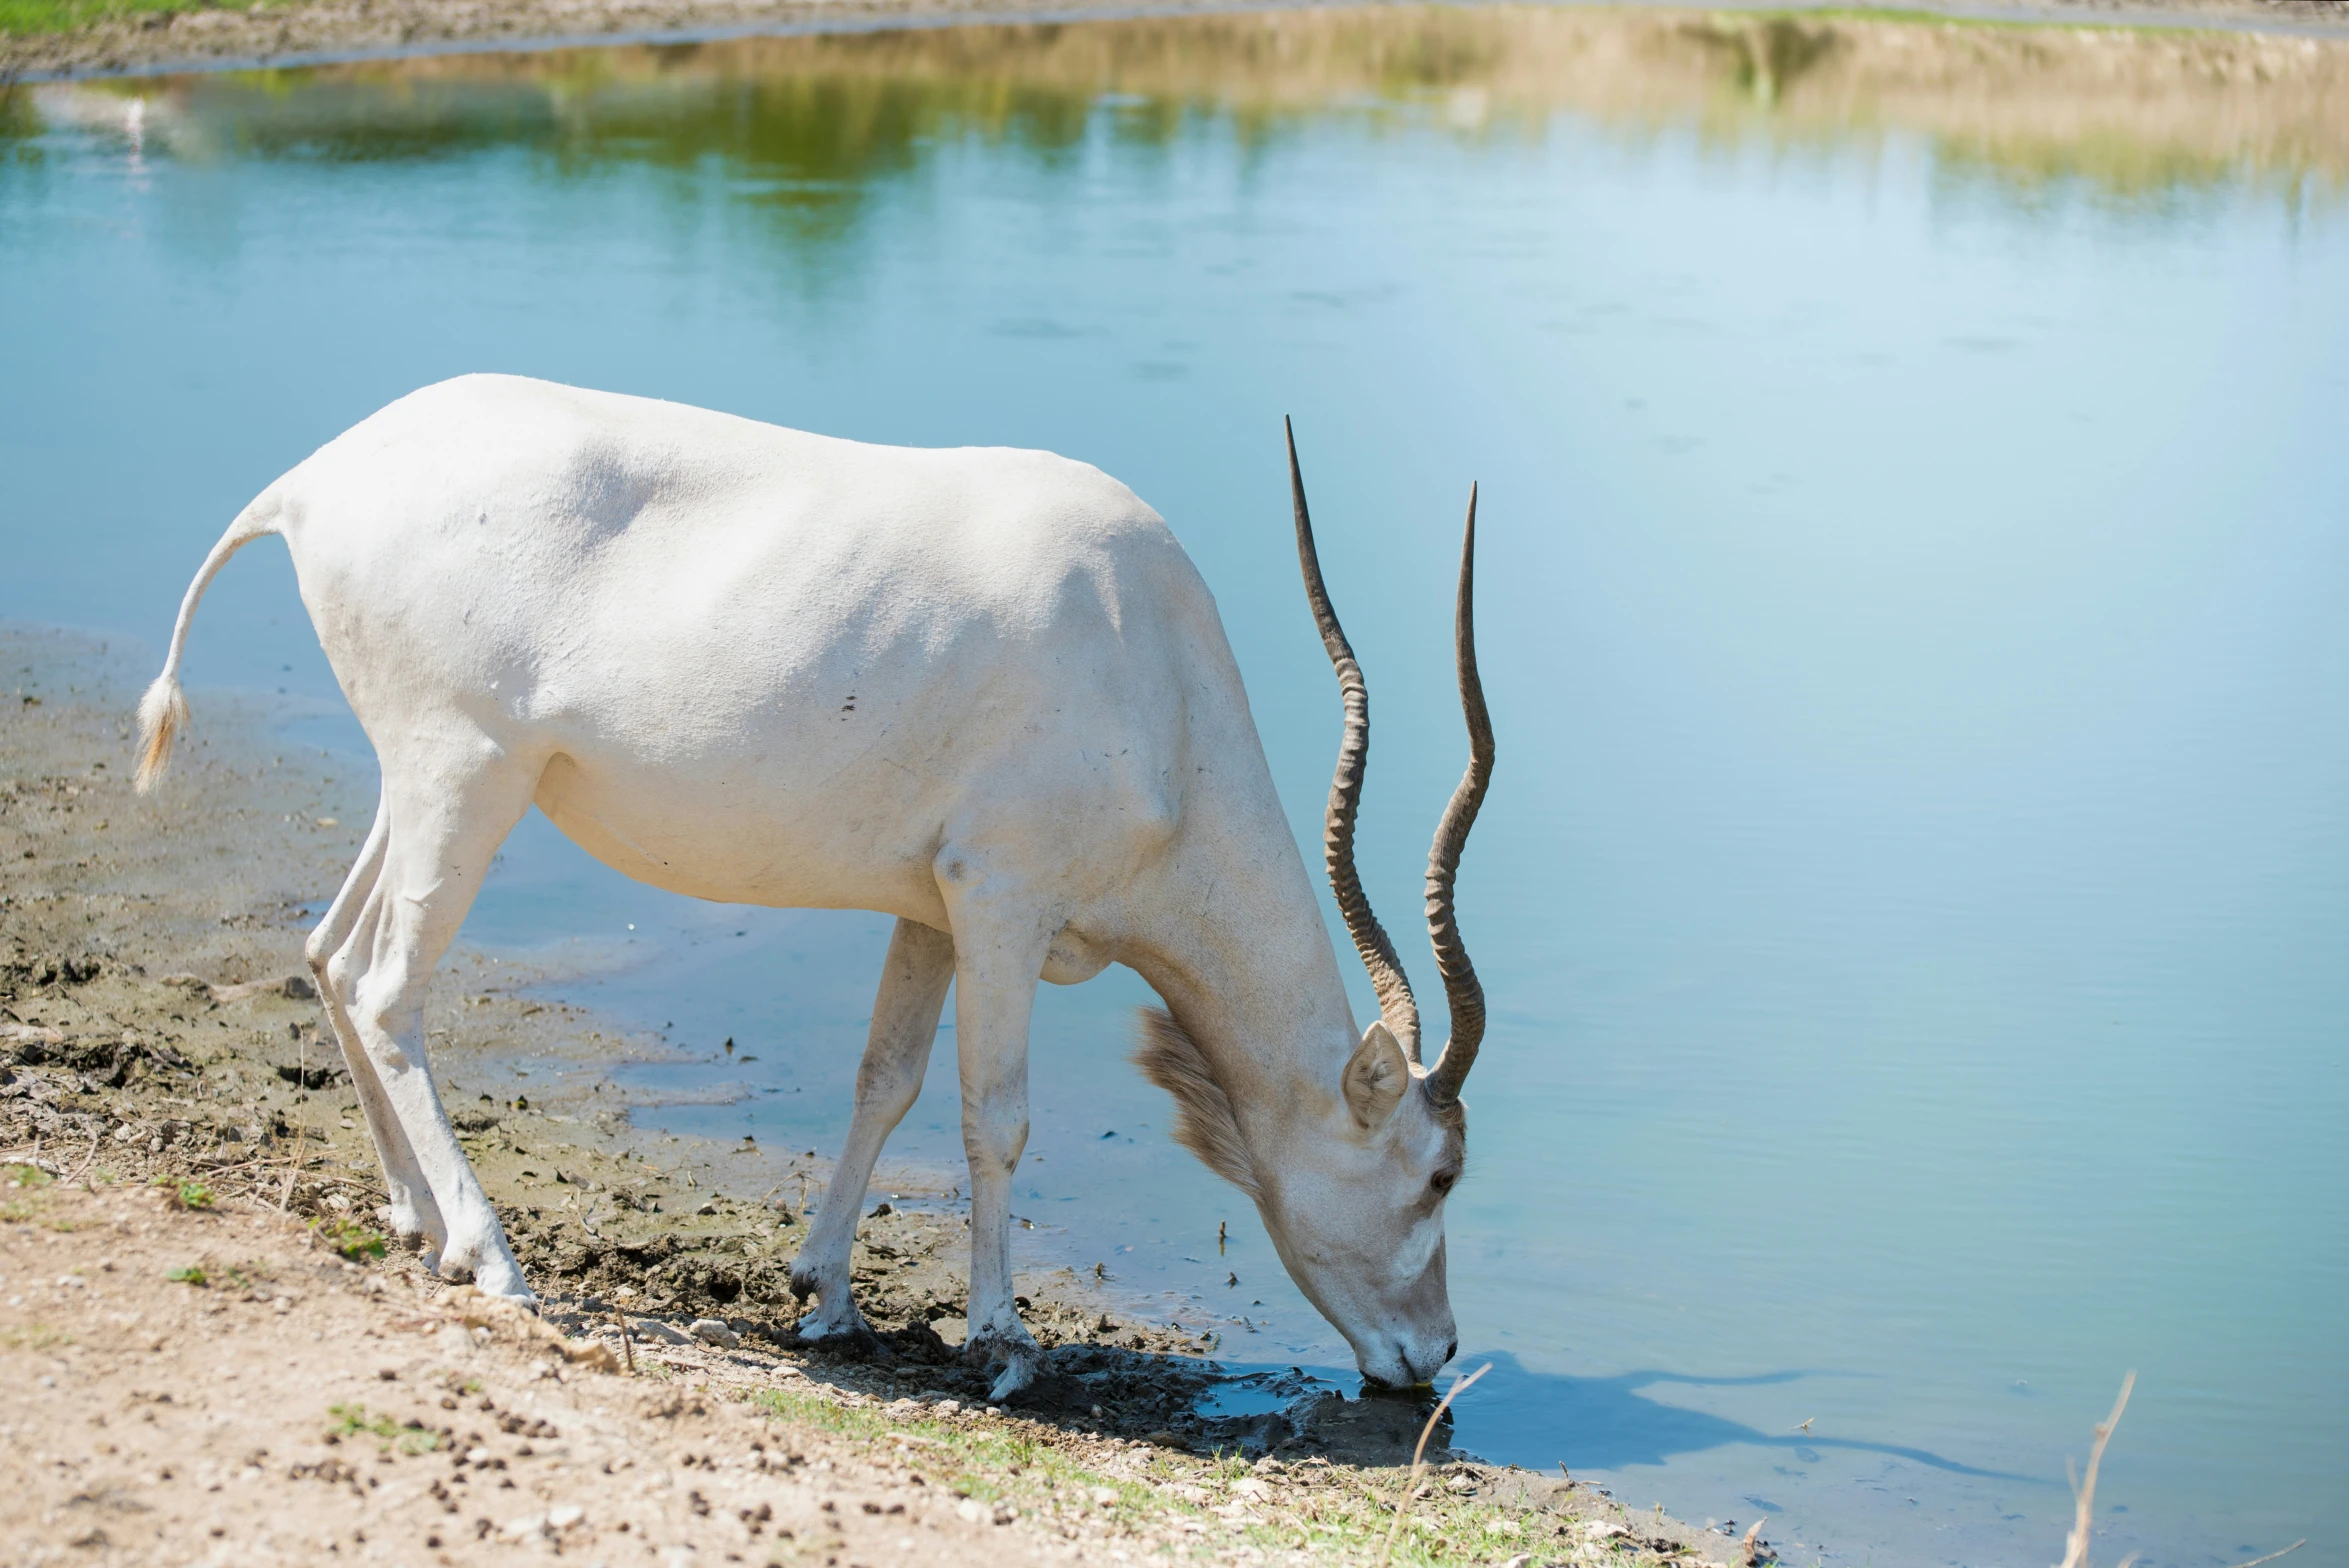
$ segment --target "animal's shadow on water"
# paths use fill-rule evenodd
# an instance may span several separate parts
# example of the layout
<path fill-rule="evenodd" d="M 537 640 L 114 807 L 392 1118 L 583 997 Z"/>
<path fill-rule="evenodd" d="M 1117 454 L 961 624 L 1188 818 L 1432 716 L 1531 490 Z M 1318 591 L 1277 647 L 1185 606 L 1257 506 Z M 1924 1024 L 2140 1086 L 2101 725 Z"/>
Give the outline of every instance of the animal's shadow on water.
<path fill-rule="evenodd" d="M 1662 1464 L 1674 1456 L 1740 1444 L 1784 1450 L 1808 1464 L 1828 1449 L 1895 1457 L 1955 1475 L 2018 1481 L 2038 1479 L 1980 1467 L 1920 1448 L 1859 1437 L 1767 1432 L 1724 1417 L 1664 1402 L 1646 1392 L 1661 1385 L 1701 1388 L 1783 1385 L 1838 1374 L 1801 1369 L 1735 1377 L 1707 1377 L 1646 1368 L 1605 1377 L 1581 1377 L 1528 1370 L 1511 1354 L 1503 1352 L 1469 1358 L 1494 1367 L 1464 1398 L 1451 1441 L 1486 1458 L 1544 1469 L 1563 1463 L 1576 1472 Z"/>
<path fill-rule="evenodd" d="M 1913 1446 L 1864 1438 L 1811 1433 L 1773 1433 L 1651 1396 L 1659 1384 L 1701 1388 L 1783 1385 L 1839 1374 L 1801 1370 L 1732 1377 L 1709 1377 L 1646 1369 L 1605 1377 L 1582 1377 L 1532 1371 L 1506 1352 L 1463 1358 L 1444 1381 L 1489 1360 L 1493 1367 L 1441 1419 L 1429 1440 L 1431 1453 L 1454 1450 L 1542 1471 L 1563 1464 L 1576 1473 L 1663 1464 L 1675 1456 L 1741 1444 L 1784 1451 L 1803 1464 L 1818 1462 L 1827 1449 L 1895 1457 L 1955 1475 L 2021 1481 L 2039 1479 L 1991 1470 Z M 1298 1398 L 1295 1369 L 1232 1369 L 1201 1410 L 1211 1439 L 1239 1438 L 1245 1448 L 1295 1438 L 1357 1464 L 1405 1464 L 1440 1396 L 1434 1391 L 1341 1393 L 1348 1380 L 1333 1373 L 1308 1380 L 1313 1386 Z M 1247 1390 L 1258 1390 L 1259 1415 L 1218 1415 L 1245 1406 Z"/>

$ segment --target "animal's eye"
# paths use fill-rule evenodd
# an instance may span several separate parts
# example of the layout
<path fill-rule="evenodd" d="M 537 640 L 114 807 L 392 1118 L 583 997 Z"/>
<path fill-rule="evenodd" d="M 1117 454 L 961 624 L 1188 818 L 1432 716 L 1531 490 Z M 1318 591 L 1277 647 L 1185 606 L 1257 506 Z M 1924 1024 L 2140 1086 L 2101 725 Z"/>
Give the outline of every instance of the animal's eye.
<path fill-rule="evenodd" d="M 1430 1189 L 1436 1197 L 1443 1198 L 1458 1181 L 1459 1172 L 1447 1169 L 1436 1172 L 1430 1182 Z"/>

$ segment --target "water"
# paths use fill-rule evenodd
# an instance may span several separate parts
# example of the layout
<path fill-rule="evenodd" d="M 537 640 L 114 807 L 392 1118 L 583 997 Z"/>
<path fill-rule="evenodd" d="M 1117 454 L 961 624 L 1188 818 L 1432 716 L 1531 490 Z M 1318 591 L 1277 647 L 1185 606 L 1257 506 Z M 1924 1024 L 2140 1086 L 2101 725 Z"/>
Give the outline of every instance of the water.
<path fill-rule="evenodd" d="M 2337 43 L 1578 11 L 1384 10 L 510 54 L 0 95 L 0 612 L 158 640 L 203 548 L 266 480 L 394 395 L 460 370 L 521 370 L 886 442 L 1037 444 L 1098 461 L 1165 511 L 1215 588 L 1301 841 L 1314 843 L 1338 714 L 1289 559 L 1277 419 L 1297 415 L 1334 592 L 1371 677 L 1377 726 L 1362 849 L 1372 896 L 1407 931 L 1427 834 L 1463 758 L 1445 655 L 1449 563 L 1468 480 L 1484 483 L 1482 630 L 1502 763 L 1462 879 L 1463 920 L 1493 998 L 1494 1028 L 1471 1088 L 1473 1170 L 1450 1209 L 1463 1368 L 1495 1361 L 1460 1416 L 1464 1447 L 1608 1481 L 1628 1503 L 1767 1526 L 1792 1560 L 2046 1563 L 2061 1550 L 2065 1468 L 2129 1367 L 2140 1388 L 2105 1469 L 2102 1558 L 2216 1567 L 2311 1536 L 2301 1564 L 2349 1565 L 2334 1489 L 2349 1445 L 2349 1157 L 2344 1151 L 2349 855 L 2349 449 L 2338 430 L 2349 374 L 2349 63 Z M 570 989 L 716 1060 L 658 1076 L 703 1101 L 664 1112 L 671 1127 L 835 1146 L 885 928 L 874 918 L 694 907 L 617 880 L 528 822 L 467 931 L 493 947 L 584 943 L 612 965 Z M 1281 1276 L 1252 1214 L 1165 1140 L 1166 1105 L 1122 1064 L 1133 980 L 1044 994 L 1018 1245 L 1031 1263 L 1090 1259 L 1246 1364 L 1343 1374 L 1344 1354 Z M 192 684 L 310 699 L 300 738 L 356 746 L 273 543 L 215 584 L 193 641 Z M 899 1173 L 952 1168 L 955 1112 L 946 1053 L 893 1151 Z"/>

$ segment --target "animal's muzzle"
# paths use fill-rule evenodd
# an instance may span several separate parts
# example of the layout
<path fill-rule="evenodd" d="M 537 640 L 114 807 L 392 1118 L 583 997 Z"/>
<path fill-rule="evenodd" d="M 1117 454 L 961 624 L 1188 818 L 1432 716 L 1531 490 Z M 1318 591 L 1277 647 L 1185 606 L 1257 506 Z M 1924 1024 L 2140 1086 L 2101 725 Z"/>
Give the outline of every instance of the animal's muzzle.
<path fill-rule="evenodd" d="M 1438 1372 L 1453 1359 L 1457 1351 L 1457 1340 L 1455 1336 L 1446 1341 L 1440 1351 L 1419 1357 L 1406 1356 L 1406 1362 L 1415 1382 L 1424 1384 L 1432 1381 Z"/>

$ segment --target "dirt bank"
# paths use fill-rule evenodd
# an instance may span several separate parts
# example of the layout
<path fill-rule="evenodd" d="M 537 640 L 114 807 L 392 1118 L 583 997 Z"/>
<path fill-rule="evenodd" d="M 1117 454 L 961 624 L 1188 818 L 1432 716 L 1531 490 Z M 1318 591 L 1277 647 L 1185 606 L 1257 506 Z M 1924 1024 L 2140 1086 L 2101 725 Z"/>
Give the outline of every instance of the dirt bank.
<path fill-rule="evenodd" d="M 428 1014 L 436 1075 L 545 1306 L 543 1318 L 515 1316 L 430 1276 L 376 1232 L 380 1179 L 356 1106 L 300 973 L 301 933 L 354 854 L 371 802 L 347 766 L 276 740 L 269 705 L 199 693 L 196 734 L 168 789 L 145 800 L 130 793 L 128 707 L 145 666 L 80 637 L 0 626 L 0 1181 L 0 1434 L 31 1459 L 38 1507 L 6 1515 L 11 1561 L 324 1561 L 319 1552 L 394 1542 L 396 1560 L 456 1561 L 549 1544 L 614 1561 L 715 1546 L 735 1560 L 926 1561 L 982 1543 L 1000 1559 L 1170 1549 L 1215 1560 L 1363 1557 L 1384 1528 L 1426 1406 L 1273 1383 L 1246 1418 L 1196 1413 L 1220 1372 L 1195 1338 L 1123 1311 L 1096 1283 L 1065 1270 L 1019 1277 L 1050 1373 L 1022 1410 L 986 1413 L 983 1381 L 960 1363 L 963 1225 L 950 1207 L 906 1207 L 866 1222 L 855 1255 L 859 1299 L 883 1340 L 874 1357 L 848 1360 L 797 1344 L 786 1271 L 829 1165 L 805 1153 L 703 1144 L 639 1131 L 607 1067 L 665 1047 L 518 993 L 537 977 L 471 954 L 443 966 Z M 1440 1446 L 1398 1561 L 1604 1561 L 1741 1555 L 1739 1542 L 1618 1510 L 1591 1487 L 1477 1464 Z"/>
<path fill-rule="evenodd" d="M 733 35 L 854 30 L 982 21 L 1061 21 L 1119 16 L 1209 14 L 1244 9 L 1221 0 L 1167 0 L 1138 4 L 1116 0 L 550 0 L 303 0 L 245 6 L 139 0 L 136 14 L 115 14 L 69 30 L 0 34 L 0 81 L 313 62 L 412 52 L 502 49 L 524 44 L 619 39 L 659 42 Z M 2349 8 L 2335 0 L 1928 0 L 1904 10 L 1973 19 L 2266 29 L 2337 34 L 2349 31 Z"/>
<path fill-rule="evenodd" d="M 966 1403 L 945 1392 L 756 1346 L 708 1345 L 650 1322 L 623 1347 L 616 1329 L 578 1324 L 579 1334 L 423 1275 L 410 1260 L 338 1255 L 333 1233 L 253 1200 L 221 1200 L 196 1183 L 54 1178 L 33 1166 L 0 1167 L 0 1429 L 18 1463 L 18 1496 L 0 1512 L 0 1556 L 13 1563 L 305 1564 L 355 1560 L 462 1565 L 546 1552 L 593 1562 L 879 1563 L 1368 1560 L 1400 1479 L 1309 1455 L 1213 1458 Z M 1400 1561 L 1652 1561 L 1679 1544 L 1593 1495 L 1538 1478 L 1451 1463 L 1426 1479 Z"/>

